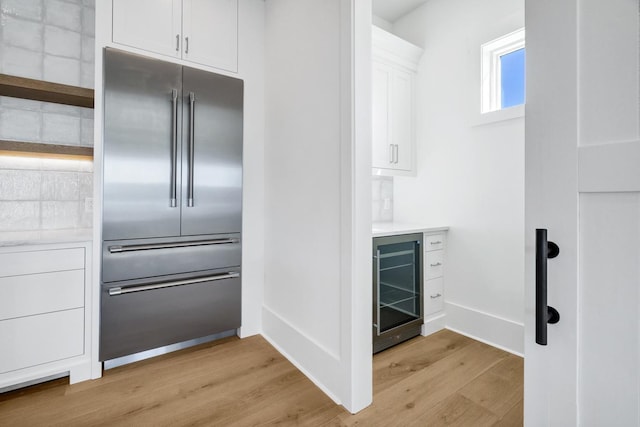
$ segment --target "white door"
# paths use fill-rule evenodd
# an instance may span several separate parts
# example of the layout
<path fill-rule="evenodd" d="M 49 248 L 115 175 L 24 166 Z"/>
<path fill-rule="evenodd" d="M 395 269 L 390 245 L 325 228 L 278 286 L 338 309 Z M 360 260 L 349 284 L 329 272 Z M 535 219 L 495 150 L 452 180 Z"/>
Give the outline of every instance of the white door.
<path fill-rule="evenodd" d="M 526 2 L 527 55 L 526 170 L 525 414 L 526 426 L 640 426 L 640 232 L 639 13 L 638 0 L 531 0 Z M 535 228 L 548 228 L 548 238 L 560 247 L 559 256 L 548 261 L 548 304 L 559 311 L 560 321 L 548 326 L 548 343 L 545 347 L 535 342 Z"/>

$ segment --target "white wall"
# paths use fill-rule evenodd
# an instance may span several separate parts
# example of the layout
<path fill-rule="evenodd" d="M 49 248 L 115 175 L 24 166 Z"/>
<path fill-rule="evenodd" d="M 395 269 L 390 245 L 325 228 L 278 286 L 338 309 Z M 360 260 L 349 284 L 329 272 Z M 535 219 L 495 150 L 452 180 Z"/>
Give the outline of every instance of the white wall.
<path fill-rule="evenodd" d="M 352 51 L 354 43 L 361 43 L 355 62 L 370 65 L 368 29 L 370 25 L 370 3 L 338 0 L 266 0 L 266 48 L 265 216 L 265 274 L 263 324 L 263 335 L 333 399 L 353 412 L 361 409 L 371 401 L 371 372 L 370 173 L 370 149 L 367 136 L 370 128 L 370 101 L 363 97 L 366 108 L 355 108 L 353 98 L 355 79 Z M 366 72 L 357 84 L 369 87 Z M 356 21 L 360 32 L 353 38 Z M 354 114 L 361 114 L 356 122 Z"/>
<path fill-rule="evenodd" d="M 394 220 L 446 224 L 451 227 L 448 238 L 445 288 L 447 323 L 449 327 L 517 353 L 523 353 L 524 231 L 524 117 L 479 125 L 480 91 L 480 45 L 524 26 L 524 0 L 519 0 L 430 0 L 425 5 L 394 23 L 394 33 L 426 49 L 419 68 L 417 119 L 417 177 L 396 177 L 394 192 Z"/>

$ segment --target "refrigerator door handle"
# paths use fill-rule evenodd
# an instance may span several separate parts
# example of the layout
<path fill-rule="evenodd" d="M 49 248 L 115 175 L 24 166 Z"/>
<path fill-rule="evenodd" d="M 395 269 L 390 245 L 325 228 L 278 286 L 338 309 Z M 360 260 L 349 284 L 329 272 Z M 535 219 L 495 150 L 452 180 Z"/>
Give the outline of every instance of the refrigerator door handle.
<path fill-rule="evenodd" d="M 194 126 L 195 122 L 194 118 L 195 112 L 195 94 L 191 91 L 189 94 L 190 115 L 189 132 L 189 150 L 188 173 L 188 194 L 187 207 L 194 207 Z"/>
<path fill-rule="evenodd" d="M 179 280 L 161 283 L 152 284 L 127 287 L 124 288 L 120 287 L 109 288 L 108 292 L 110 296 L 115 296 L 129 293 L 161 289 L 170 287 L 187 285 L 234 278 L 240 277 L 240 274 L 236 272 L 227 272 L 227 273 L 191 279 Z"/>
<path fill-rule="evenodd" d="M 146 250 L 165 249 L 187 247 L 209 245 L 234 244 L 239 243 L 239 239 L 235 238 L 224 238 L 220 239 L 201 240 L 179 242 L 163 243 L 137 244 L 131 245 L 117 245 L 109 246 L 108 249 L 109 253 L 119 253 Z"/>
<path fill-rule="evenodd" d="M 176 89 L 172 89 L 172 122 L 171 139 L 172 137 L 171 146 L 171 172 L 170 207 L 174 208 L 177 207 L 177 153 L 178 111 L 178 105 L 177 101 L 178 93 Z"/>

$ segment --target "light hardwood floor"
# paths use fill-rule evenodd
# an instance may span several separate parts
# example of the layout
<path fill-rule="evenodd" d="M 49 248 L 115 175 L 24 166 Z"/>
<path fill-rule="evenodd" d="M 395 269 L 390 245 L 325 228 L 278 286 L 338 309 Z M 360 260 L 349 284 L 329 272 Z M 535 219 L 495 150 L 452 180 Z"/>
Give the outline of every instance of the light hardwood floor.
<path fill-rule="evenodd" d="M 106 371 L 103 378 L 70 386 L 66 378 L 0 395 L 0 426 L 110 426 L 114 425 L 147 426 L 212 425 L 217 426 L 290 425 L 317 426 L 521 426 L 523 406 L 523 360 L 518 357 L 446 330 L 427 337 L 419 337 L 374 356 L 374 403 L 354 416 L 337 406 L 260 336 L 244 339 L 230 338 Z"/>

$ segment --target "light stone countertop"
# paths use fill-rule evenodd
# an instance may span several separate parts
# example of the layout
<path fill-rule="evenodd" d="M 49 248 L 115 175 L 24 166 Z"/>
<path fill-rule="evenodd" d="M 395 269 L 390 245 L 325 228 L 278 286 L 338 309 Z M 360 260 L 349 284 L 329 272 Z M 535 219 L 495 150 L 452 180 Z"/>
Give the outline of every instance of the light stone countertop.
<path fill-rule="evenodd" d="M 0 232 L 0 247 L 7 247 L 28 245 L 68 243 L 92 241 L 93 236 L 92 229 L 83 229 L 47 230 L 4 232 Z"/>
<path fill-rule="evenodd" d="M 442 231 L 446 231 L 450 228 L 447 226 L 431 226 L 423 224 L 414 224 L 394 222 L 376 222 L 372 224 L 372 237 L 379 237 L 417 233 L 425 233 Z"/>

